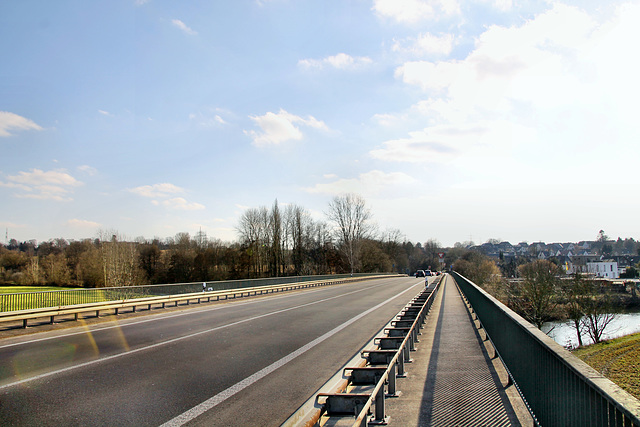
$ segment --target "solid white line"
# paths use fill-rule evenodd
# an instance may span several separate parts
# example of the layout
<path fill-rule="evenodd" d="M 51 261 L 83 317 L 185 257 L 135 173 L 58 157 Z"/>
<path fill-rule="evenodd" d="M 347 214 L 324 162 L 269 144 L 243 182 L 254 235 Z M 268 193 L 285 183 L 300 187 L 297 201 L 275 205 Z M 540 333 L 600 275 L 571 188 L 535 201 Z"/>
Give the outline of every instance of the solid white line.
<path fill-rule="evenodd" d="M 163 424 L 161 427 L 176 427 L 181 426 L 213 408 L 244 389 L 306 352 L 365 316 L 376 310 L 396 298 L 412 289 L 415 285 L 396 295 L 361 313 L 338 326 L 279 360 L 266 367 L 228 388 L 189 410 Z"/>
<path fill-rule="evenodd" d="M 151 322 L 158 321 L 195 314 L 219 310 L 231 307 L 230 305 L 218 305 L 211 307 L 204 307 L 196 309 L 193 305 L 191 310 L 184 311 L 177 313 L 154 313 L 153 318 L 136 319 L 132 319 L 124 322 L 109 326 L 100 326 L 88 329 L 90 333 L 101 331 L 146 323 Z M 56 335 L 8 344 L 0 345 L 0 349 L 56 339 L 66 337 L 86 334 L 88 330 L 85 329 L 75 332 L 64 333 Z M 253 300 L 249 301 L 238 301 L 232 306 L 235 307 L 242 305 L 255 304 L 261 302 L 261 300 Z M 271 297 L 277 299 L 294 296 L 293 294 Z M 308 292 L 316 292 L 321 290 L 319 289 Z M 220 302 L 224 302 L 228 300 L 220 300 Z M 228 302 L 234 302 L 232 299 Z M 117 322 L 117 318 L 113 320 Z"/>
<path fill-rule="evenodd" d="M 172 339 L 110 356 L 101 357 L 101 358 L 60 369 L 9 383 L 0 386 L 0 390 L 33 381 L 70 371 L 76 369 L 115 359 L 120 357 L 134 354 L 143 351 L 152 349 L 194 337 L 203 334 L 212 332 L 265 317 L 324 302 L 342 297 L 351 294 L 364 291 L 368 289 L 362 289 L 327 298 L 284 309 L 271 312 L 219 326 Z"/>

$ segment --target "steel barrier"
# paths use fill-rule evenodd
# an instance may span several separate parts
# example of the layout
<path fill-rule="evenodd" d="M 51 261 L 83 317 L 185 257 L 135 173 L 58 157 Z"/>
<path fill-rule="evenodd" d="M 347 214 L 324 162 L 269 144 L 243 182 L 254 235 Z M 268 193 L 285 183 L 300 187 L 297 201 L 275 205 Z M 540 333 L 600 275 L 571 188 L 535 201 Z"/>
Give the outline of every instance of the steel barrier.
<path fill-rule="evenodd" d="M 554 426 L 598 427 L 603 426 L 640 426 L 640 402 L 551 339 L 538 329 L 466 278 L 454 272 L 453 277 L 472 308 L 507 370 L 511 379 L 525 401 L 537 425 Z"/>
<path fill-rule="evenodd" d="M 368 345 L 339 372 L 322 387 L 318 393 L 282 424 L 286 427 L 320 425 L 334 425 L 345 418 L 351 418 L 354 427 L 366 427 L 368 423 L 375 425 L 386 425 L 390 419 L 385 412 L 385 399 L 389 397 L 398 397 L 402 394 L 397 388 L 397 378 L 406 377 L 405 364 L 411 361 L 410 351 L 415 350 L 415 344 L 418 340 L 418 333 L 423 324 L 437 293 L 442 275 L 429 288 L 422 291 L 378 333 L 382 335 L 372 340 L 373 345 Z M 369 420 L 373 408 L 373 415 Z"/>
<path fill-rule="evenodd" d="M 362 280 L 364 277 L 346 277 L 341 279 L 307 281 L 276 285 L 270 285 L 240 288 L 217 291 L 209 291 L 172 295 L 137 298 L 127 298 L 123 299 L 89 303 L 4 312 L 0 312 L 0 323 L 4 323 L 20 321 L 25 329 L 29 320 L 41 318 L 48 318 L 51 325 L 56 317 L 70 315 L 74 315 L 74 320 L 78 320 L 79 313 L 95 312 L 95 317 L 99 317 L 101 311 L 113 310 L 115 315 L 119 314 L 119 309 L 130 308 L 135 312 L 137 306 L 147 306 L 150 311 L 152 305 L 159 305 L 163 308 L 172 303 L 177 307 L 180 302 L 189 305 L 191 301 L 206 302 L 225 300 L 247 296 L 254 296 L 299 289 L 344 283 Z M 376 276 L 366 276 L 369 279 L 385 278 L 389 275 L 378 275 Z"/>
<path fill-rule="evenodd" d="M 175 295 L 199 292 L 204 290 L 217 291 L 243 288 L 321 280 L 341 279 L 351 277 L 364 277 L 371 276 L 374 274 L 343 274 L 341 275 L 293 276 L 256 279 L 199 282 L 169 284 L 147 285 L 119 287 L 79 289 L 68 290 L 12 293 L 0 293 L 0 312 L 63 306 L 157 296 Z"/>

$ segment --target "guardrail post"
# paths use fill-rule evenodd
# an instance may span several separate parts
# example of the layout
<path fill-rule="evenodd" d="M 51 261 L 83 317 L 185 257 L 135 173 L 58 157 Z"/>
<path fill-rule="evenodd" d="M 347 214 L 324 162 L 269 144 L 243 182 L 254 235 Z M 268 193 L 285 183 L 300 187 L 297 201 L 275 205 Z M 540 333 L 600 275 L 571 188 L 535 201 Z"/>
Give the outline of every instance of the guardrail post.
<path fill-rule="evenodd" d="M 403 349 L 403 357 L 405 362 L 409 363 L 411 362 L 410 351 L 409 347 L 407 346 L 406 345 Z"/>
<path fill-rule="evenodd" d="M 379 424 L 385 423 L 385 395 L 384 386 L 382 386 L 378 392 L 375 398 L 375 418 L 372 422 Z"/>
<path fill-rule="evenodd" d="M 397 364 L 394 364 L 390 369 L 388 381 L 389 381 L 388 388 L 388 396 L 392 397 L 396 397 L 399 396 L 396 389 L 396 374 Z"/>
<path fill-rule="evenodd" d="M 399 357 L 397 360 L 397 370 L 398 368 L 397 376 L 400 377 L 406 377 L 405 368 L 404 363 L 405 365 L 404 357 Z"/>

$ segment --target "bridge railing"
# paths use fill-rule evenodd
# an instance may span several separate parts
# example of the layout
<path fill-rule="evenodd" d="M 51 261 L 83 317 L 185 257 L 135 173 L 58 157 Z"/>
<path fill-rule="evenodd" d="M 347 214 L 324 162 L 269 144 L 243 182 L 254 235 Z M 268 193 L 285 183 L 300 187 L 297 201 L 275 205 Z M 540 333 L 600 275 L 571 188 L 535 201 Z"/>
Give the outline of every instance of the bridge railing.
<path fill-rule="evenodd" d="M 640 402 L 558 344 L 541 331 L 470 281 L 462 276 L 454 272 L 452 276 L 468 300 L 509 373 L 512 380 L 525 400 L 537 424 L 545 426 L 640 426 Z"/>
<path fill-rule="evenodd" d="M 310 281 L 338 279 L 352 276 L 348 274 L 336 275 L 292 276 L 255 279 L 198 282 L 117 287 L 99 288 L 89 288 L 66 290 L 41 291 L 14 293 L 0 293 L 0 312 L 13 311 L 93 303 L 127 299 L 186 294 L 203 291 L 203 287 L 207 290 L 216 291 Z M 364 277 L 371 274 L 354 274 L 353 277 Z"/>

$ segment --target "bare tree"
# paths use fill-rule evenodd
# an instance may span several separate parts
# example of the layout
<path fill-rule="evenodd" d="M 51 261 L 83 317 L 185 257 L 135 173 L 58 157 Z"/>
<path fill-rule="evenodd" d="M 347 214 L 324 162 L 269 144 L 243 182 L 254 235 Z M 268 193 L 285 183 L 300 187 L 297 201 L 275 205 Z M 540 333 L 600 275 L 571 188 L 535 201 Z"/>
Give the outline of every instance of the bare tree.
<path fill-rule="evenodd" d="M 136 285 L 141 283 L 143 275 L 139 267 L 138 262 L 139 257 L 136 243 L 126 241 L 117 232 L 113 231 L 106 232 L 102 231 L 100 235 L 101 244 L 100 245 L 105 286 L 110 287 L 116 287 Z"/>
<path fill-rule="evenodd" d="M 236 228 L 242 242 L 246 247 L 246 252 L 249 257 L 249 268 L 253 270 L 257 276 L 263 271 L 264 250 L 269 244 L 267 229 L 268 227 L 268 213 L 265 207 L 260 208 L 252 208 L 248 209 L 242 214 L 239 224 Z"/>
<path fill-rule="evenodd" d="M 270 245 L 268 249 L 269 253 L 269 266 L 271 277 L 275 277 L 280 276 L 281 266 L 284 271 L 283 262 L 283 222 L 278 205 L 277 198 L 268 216 L 268 223 L 267 234 L 269 238 Z"/>
<path fill-rule="evenodd" d="M 326 214 L 330 221 L 334 223 L 336 227 L 336 233 L 342 249 L 348 259 L 352 275 L 355 271 L 359 257 L 359 252 L 362 240 L 368 237 L 373 230 L 373 226 L 370 222 L 372 215 L 370 211 L 366 206 L 365 201 L 362 197 L 356 194 L 350 193 L 345 195 L 337 196 L 329 203 L 329 210 Z"/>
<path fill-rule="evenodd" d="M 541 328 L 544 322 L 550 320 L 557 305 L 557 293 L 559 289 L 560 279 L 559 280 L 560 269 L 557 265 L 546 260 L 537 260 L 530 263 L 522 265 L 517 269 L 524 280 L 522 284 L 512 285 L 511 290 L 510 300 L 515 309 L 523 315 L 527 320 Z"/>
<path fill-rule="evenodd" d="M 290 260 L 294 270 L 294 275 L 302 275 L 305 258 L 305 254 L 308 250 L 308 244 L 312 238 L 310 224 L 311 220 L 308 214 L 302 207 L 295 205 L 288 205 L 285 211 L 283 225 L 287 242 L 285 246 L 290 256 Z"/>
<path fill-rule="evenodd" d="M 601 294 L 599 284 L 593 280 L 585 279 L 577 273 L 572 282 L 569 294 L 568 314 L 572 321 L 577 334 L 579 346 L 583 346 L 583 342 L 582 338 L 583 334 L 587 334 L 595 344 L 601 341 L 605 331 L 610 324 L 616 317 L 615 308 L 611 302 L 608 294 Z"/>
<path fill-rule="evenodd" d="M 577 273 L 568 285 L 565 292 L 567 297 L 567 301 L 565 308 L 568 317 L 571 321 L 576 332 L 579 346 L 583 346 L 583 334 L 585 333 L 583 319 L 584 315 L 583 306 L 583 299 L 587 297 L 586 284 L 579 273 Z"/>

